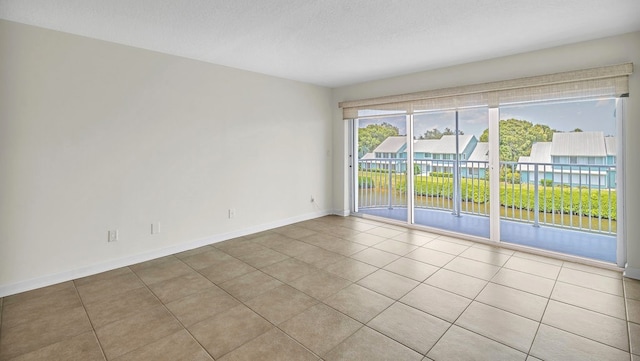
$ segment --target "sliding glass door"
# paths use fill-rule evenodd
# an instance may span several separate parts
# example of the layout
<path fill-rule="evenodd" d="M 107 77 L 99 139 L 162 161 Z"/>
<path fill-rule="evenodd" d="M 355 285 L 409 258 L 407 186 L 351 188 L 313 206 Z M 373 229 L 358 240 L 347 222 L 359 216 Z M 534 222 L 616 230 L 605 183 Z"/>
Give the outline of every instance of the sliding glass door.
<path fill-rule="evenodd" d="M 413 132 L 414 136 L 413 147 L 414 178 L 413 215 L 415 224 L 438 228 L 479 237 L 488 238 L 490 221 L 488 175 L 488 108 L 465 109 L 418 113 L 413 114 Z"/>

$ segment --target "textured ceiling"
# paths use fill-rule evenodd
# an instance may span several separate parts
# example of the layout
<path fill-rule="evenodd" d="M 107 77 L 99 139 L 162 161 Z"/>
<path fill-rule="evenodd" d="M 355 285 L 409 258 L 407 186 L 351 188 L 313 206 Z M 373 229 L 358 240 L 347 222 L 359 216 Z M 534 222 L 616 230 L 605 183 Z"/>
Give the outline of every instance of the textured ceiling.
<path fill-rule="evenodd" d="M 319 85 L 335 87 L 419 71 L 475 61 L 640 30 L 640 0 L 330 0 L 0 0 L 0 18 L 89 37 Z"/>

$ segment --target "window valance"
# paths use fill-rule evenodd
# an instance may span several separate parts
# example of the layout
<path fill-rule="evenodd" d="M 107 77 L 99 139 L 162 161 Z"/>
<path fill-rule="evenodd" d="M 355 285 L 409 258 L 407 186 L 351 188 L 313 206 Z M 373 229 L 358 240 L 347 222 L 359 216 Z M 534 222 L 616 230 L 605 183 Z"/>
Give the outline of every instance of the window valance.
<path fill-rule="evenodd" d="M 506 104 L 540 101 L 577 99 L 613 96 L 617 97 L 628 94 L 628 77 L 633 71 L 633 63 L 627 63 L 616 65 L 545 75 L 448 88 L 398 95 L 342 102 L 338 105 L 343 109 L 343 119 L 350 119 L 375 114 L 410 113 L 420 111 L 461 108 L 481 106 L 497 107 Z"/>

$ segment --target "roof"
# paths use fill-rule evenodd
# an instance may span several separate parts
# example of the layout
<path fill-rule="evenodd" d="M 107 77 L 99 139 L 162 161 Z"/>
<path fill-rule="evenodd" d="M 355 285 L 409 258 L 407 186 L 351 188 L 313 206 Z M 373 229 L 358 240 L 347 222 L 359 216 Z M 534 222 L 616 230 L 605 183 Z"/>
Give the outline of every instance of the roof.
<path fill-rule="evenodd" d="M 489 159 L 488 153 L 489 151 L 489 143 L 485 142 L 478 142 L 475 148 L 472 153 L 467 160 L 470 161 L 488 161 Z"/>
<path fill-rule="evenodd" d="M 376 157 L 375 158 L 375 153 L 367 153 L 360 158 L 362 160 L 364 160 L 375 159 Z"/>
<path fill-rule="evenodd" d="M 403 149 L 405 145 L 405 141 L 406 137 L 404 136 L 393 136 L 385 139 L 379 146 L 375 148 L 374 152 L 379 153 L 397 153 Z"/>
<path fill-rule="evenodd" d="M 444 135 L 441 139 L 436 139 L 418 140 L 414 141 L 414 152 L 424 153 L 447 154 L 456 154 L 456 135 Z M 459 149 L 461 153 L 466 148 L 469 143 L 476 136 L 472 135 L 459 135 Z"/>
<path fill-rule="evenodd" d="M 617 138 L 613 137 L 604 137 L 606 150 L 608 156 L 616 156 L 617 154 Z"/>
<path fill-rule="evenodd" d="M 607 154 L 603 132 L 571 132 L 567 133 L 554 133 L 553 136 L 551 151 L 551 155 L 556 156 L 586 156 L 605 157 Z"/>

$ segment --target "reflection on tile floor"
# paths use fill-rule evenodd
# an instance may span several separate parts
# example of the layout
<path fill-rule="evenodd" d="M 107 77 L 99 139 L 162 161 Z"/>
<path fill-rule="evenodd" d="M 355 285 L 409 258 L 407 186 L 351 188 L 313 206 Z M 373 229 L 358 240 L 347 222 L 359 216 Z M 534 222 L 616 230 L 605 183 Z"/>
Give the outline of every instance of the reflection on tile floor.
<path fill-rule="evenodd" d="M 0 299 L 0 360 L 320 360 L 629 360 L 640 356 L 640 282 L 623 278 L 619 272 L 541 257 L 352 217 L 328 216 L 228 241 L 104 273 Z"/>

